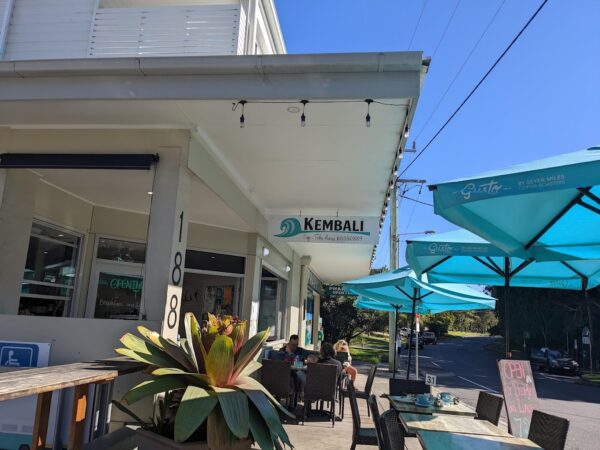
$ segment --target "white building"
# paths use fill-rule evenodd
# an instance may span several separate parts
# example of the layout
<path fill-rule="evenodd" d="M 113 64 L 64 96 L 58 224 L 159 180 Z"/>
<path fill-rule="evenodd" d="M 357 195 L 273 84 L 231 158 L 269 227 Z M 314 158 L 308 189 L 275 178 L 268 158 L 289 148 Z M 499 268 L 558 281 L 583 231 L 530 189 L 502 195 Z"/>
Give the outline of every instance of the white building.
<path fill-rule="evenodd" d="M 273 216 L 304 217 L 309 215 L 372 218 L 378 222 L 384 209 L 392 175 L 399 164 L 428 63 L 419 52 L 351 54 L 287 55 L 272 0 L 213 1 L 189 0 L 0 0 L 0 317 L 0 340 L 51 342 L 50 364 L 55 364 L 111 356 L 121 334 L 140 324 L 175 335 L 179 315 L 186 311 L 232 313 L 250 321 L 251 332 L 270 326 L 274 341 L 298 332 L 309 347 L 315 339 L 322 285 L 368 274 L 374 245 L 293 242 L 270 235 L 268 223 Z M 307 125 L 300 126 L 303 107 Z M 372 126 L 365 124 L 368 107 Z"/>

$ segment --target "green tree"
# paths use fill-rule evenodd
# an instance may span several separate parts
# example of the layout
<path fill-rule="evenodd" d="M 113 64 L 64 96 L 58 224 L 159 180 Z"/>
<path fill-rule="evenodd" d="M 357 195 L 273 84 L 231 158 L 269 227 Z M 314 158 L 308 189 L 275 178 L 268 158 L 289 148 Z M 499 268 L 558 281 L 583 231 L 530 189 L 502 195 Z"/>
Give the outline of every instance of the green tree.
<path fill-rule="evenodd" d="M 321 303 L 321 308 L 320 312 L 323 319 L 324 335 L 324 340 L 333 343 L 340 339 L 343 339 L 349 342 L 353 339 L 362 334 L 377 331 L 384 331 L 387 327 L 387 314 L 373 311 L 358 309 L 354 306 L 355 297 L 349 296 L 343 296 L 335 298 L 325 298 Z"/>

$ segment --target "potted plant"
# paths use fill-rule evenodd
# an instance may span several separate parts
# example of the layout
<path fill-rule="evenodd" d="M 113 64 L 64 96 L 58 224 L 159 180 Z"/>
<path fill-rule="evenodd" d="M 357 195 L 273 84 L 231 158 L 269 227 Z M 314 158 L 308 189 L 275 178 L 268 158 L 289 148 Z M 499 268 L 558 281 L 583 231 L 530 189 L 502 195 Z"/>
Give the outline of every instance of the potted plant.
<path fill-rule="evenodd" d="M 254 440 L 261 449 L 281 449 L 283 445 L 292 446 L 280 420 L 277 410 L 293 418 L 266 389 L 263 385 L 249 376 L 262 366 L 255 360 L 269 334 L 267 329 L 246 340 L 246 322 L 229 316 L 219 318 L 211 314 L 203 330 L 193 314 L 189 313 L 185 315 L 185 327 L 186 337 L 175 343 L 144 327 L 137 327 L 141 338 L 128 332 L 120 339 L 125 348 L 116 349 L 117 353 L 147 364 L 152 377 L 131 389 L 117 406 L 142 423 L 124 404 L 130 405 L 145 397 L 163 393 L 167 393 L 160 403 L 157 416 L 143 426 L 142 435 L 155 441 L 150 448 L 234 449 L 249 448 Z"/>

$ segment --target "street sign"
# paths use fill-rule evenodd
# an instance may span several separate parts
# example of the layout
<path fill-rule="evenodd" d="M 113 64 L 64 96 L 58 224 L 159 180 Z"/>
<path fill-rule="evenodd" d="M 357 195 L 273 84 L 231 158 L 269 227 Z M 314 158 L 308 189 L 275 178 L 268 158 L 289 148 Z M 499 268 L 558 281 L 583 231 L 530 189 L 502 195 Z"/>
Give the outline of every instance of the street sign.
<path fill-rule="evenodd" d="M 591 345 L 590 334 L 590 330 L 586 325 L 582 330 L 582 344 L 587 345 Z"/>
<path fill-rule="evenodd" d="M 425 377 L 425 384 L 431 386 L 436 386 L 437 380 L 437 376 L 429 374 L 426 374 Z"/>

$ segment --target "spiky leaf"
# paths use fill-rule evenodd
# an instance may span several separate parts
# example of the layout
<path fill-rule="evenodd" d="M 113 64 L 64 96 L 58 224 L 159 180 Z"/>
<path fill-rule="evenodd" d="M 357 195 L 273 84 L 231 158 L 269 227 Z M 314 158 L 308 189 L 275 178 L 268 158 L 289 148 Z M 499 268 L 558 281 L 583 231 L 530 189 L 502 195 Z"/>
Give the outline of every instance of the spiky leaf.
<path fill-rule="evenodd" d="M 236 439 L 228 427 L 221 411 L 220 407 L 216 407 L 208 417 L 207 428 L 207 437 L 209 448 L 214 449 L 224 450 L 232 448 L 233 445 Z"/>
<path fill-rule="evenodd" d="M 115 352 L 122 355 L 136 360 L 140 362 L 145 363 L 151 366 L 168 367 L 174 364 L 171 360 L 164 357 L 160 355 L 144 354 L 140 354 L 128 348 L 116 348 Z"/>
<path fill-rule="evenodd" d="M 236 437 L 242 439 L 248 437 L 249 427 L 249 421 L 248 400 L 245 393 L 237 390 L 226 388 L 213 387 L 218 399 L 222 413 L 229 428 Z"/>
<path fill-rule="evenodd" d="M 196 373 L 186 372 L 180 369 L 174 368 L 160 368 L 153 371 L 152 375 L 159 377 L 166 376 L 178 376 L 184 379 L 188 379 L 192 383 L 197 384 L 201 387 L 205 388 L 211 386 L 211 381 L 210 377 L 204 374 L 200 374 Z"/>
<path fill-rule="evenodd" d="M 264 394 L 262 391 L 249 389 L 244 391 L 250 400 L 258 410 L 267 425 L 273 434 L 277 436 L 288 446 L 292 447 L 287 434 L 281 424 L 280 419 L 274 406 Z"/>
<path fill-rule="evenodd" d="M 283 413 L 292 419 L 295 419 L 295 416 L 282 406 L 261 383 L 254 379 L 250 377 L 239 377 L 236 381 L 235 386 L 240 389 L 244 390 L 246 393 L 250 390 L 254 390 L 261 391 L 271 402 L 274 405 Z"/>
<path fill-rule="evenodd" d="M 260 413 L 254 405 L 250 404 L 249 424 L 252 435 L 261 450 L 273 450 L 274 448 L 273 440 L 271 432 L 269 428 L 264 421 Z"/>
<path fill-rule="evenodd" d="M 258 333 L 248 340 L 242 347 L 236 359 L 232 379 L 235 380 L 243 370 L 254 358 L 262 348 L 263 345 L 269 337 L 269 330 L 265 330 Z"/>
<path fill-rule="evenodd" d="M 250 362 L 242 371 L 239 376 L 241 377 L 245 377 L 249 376 L 253 373 L 260 369 L 262 366 L 262 364 L 256 361 L 250 361 Z"/>
<path fill-rule="evenodd" d="M 181 400 L 175 420 L 175 440 L 178 442 L 183 442 L 189 438 L 207 418 L 214 409 L 218 402 L 216 396 L 210 394 L 204 389 L 194 386 L 188 386 Z"/>
<path fill-rule="evenodd" d="M 130 405 L 145 397 L 172 390 L 185 388 L 188 384 L 181 377 L 173 376 L 165 376 L 161 377 L 155 378 L 143 382 L 137 385 L 125 394 L 122 400 L 123 401 Z"/>
<path fill-rule="evenodd" d="M 206 361 L 206 371 L 212 380 L 214 385 L 219 386 L 224 386 L 229 383 L 233 368 L 234 357 L 233 352 L 233 341 L 227 336 L 218 335 L 214 341 L 208 354 Z"/>

